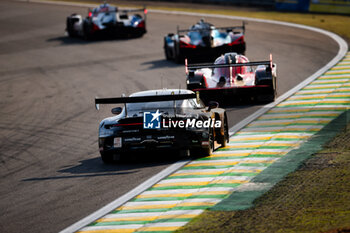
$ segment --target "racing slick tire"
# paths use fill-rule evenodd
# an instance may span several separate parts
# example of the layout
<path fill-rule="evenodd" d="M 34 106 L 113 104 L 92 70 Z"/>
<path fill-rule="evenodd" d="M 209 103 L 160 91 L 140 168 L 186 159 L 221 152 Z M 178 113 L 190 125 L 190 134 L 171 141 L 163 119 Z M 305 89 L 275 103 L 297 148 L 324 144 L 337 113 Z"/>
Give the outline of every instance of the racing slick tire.
<path fill-rule="evenodd" d="M 229 134 L 228 130 L 227 119 L 225 115 L 224 124 L 224 135 L 220 135 L 220 137 L 218 141 L 219 144 L 221 144 L 221 147 L 226 147 L 227 145 L 228 140 L 229 142 Z"/>
<path fill-rule="evenodd" d="M 113 155 L 108 153 L 103 152 L 99 153 L 101 154 L 101 158 L 104 163 L 107 164 L 113 163 Z"/>
<path fill-rule="evenodd" d="M 209 147 L 202 150 L 203 156 L 204 157 L 206 157 L 211 156 L 214 149 L 214 145 L 215 141 L 213 129 L 211 127 L 209 130 Z"/>
<path fill-rule="evenodd" d="M 166 60 L 170 60 L 171 58 L 169 53 L 169 49 L 166 42 L 166 40 L 164 37 L 164 51 Z"/>
<path fill-rule="evenodd" d="M 180 64 L 184 62 L 184 58 L 182 56 L 180 52 L 179 45 L 178 43 L 175 43 L 174 60 L 177 64 Z"/>
<path fill-rule="evenodd" d="M 83 38 L 86 40 L 90 40 L 92 39 L 91 28 L 91 24 L 90 24 L 86 21 L 84 21 L 83 24 Z"/>
<path fill-rule="evenodd" d="M 74 26 L 75 20 L 71 17 L 76 15 L 77 14 L 72 14 L 71 16 L 67 17 L 66 22 L 66 29 L 69 37 L 73 37 L 77 36 L 77 34 L 74 30 Z"/>
<path fill-rule="evenodd" d="M 174 59 L 177 64 L 181 64 L 182 61 L 183 63 L 183 60 L 180 54 L 175 54 L 175 55 Z"/>
<path fill-rule="evenodd" d="M 202 157 L 206 157 L 211 156 L 214 149 L 214 145 L 215 137 L 214 139 L 213 129 L 210 129 L 209 132 L 209 146 L 208 148 L 196 149 L 191 149 L 190 151 L 190 155 L 193 157 L 197 158 Z"/>
<path fill-rule="evenodd" d="M 117 162 L 121 160 L 121 155 L 119 154 L 114 154 L 102 152 L 100 152 L 102 161 L 104 162 L 102 163 L 109 164 Z"/>
<path fill-rule="evenodd" d="M 259 103 L 267 103 L 274 102 L 276 97 L 276 91 L 274 90 L 273 89 L 270 93 L 257 95 L 256 98 L 256 102 Z"/>

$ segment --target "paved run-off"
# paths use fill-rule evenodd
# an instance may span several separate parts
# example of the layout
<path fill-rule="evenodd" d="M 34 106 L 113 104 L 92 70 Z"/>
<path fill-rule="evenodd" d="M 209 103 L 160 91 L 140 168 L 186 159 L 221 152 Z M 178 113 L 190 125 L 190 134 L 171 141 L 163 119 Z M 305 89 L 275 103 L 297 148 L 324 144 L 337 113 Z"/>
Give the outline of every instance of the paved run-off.
<path fill-rule="evenodd" d="M 350 108 L 350 52 L 346 57 L 334 67 L 323 75 L 251 123 L 231 137 L 227 147 L 219 149 L 210 157 L 198 159 L 193 161 L 125 204 L 80 230 L 80 232 L 172 232 L 183 226 L 207 209 L 238 209 L 248 207 L 232 200 L 236 193 L 264 190 L 271 187 L 271 183 L 255 182 L 250 181 L 256 177 L 269 166 L 287 155 L 291 151 L 299 148 L 332 121 Z M 226 201 L 231 199 L 231 203 Z"/>

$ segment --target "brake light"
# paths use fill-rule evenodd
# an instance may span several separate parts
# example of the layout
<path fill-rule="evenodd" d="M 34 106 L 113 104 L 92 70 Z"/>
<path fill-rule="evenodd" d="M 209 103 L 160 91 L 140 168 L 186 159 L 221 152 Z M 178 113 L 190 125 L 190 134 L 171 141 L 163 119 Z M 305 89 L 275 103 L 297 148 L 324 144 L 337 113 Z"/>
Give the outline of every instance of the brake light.
<path fill-rule="evenodd" d="M 180 47 L 183 48 L 196 48 L 196 46 L 191 44 L 185 43 L 187 42 L 180 41 Z"/>
<path fill-rule="evenodd" d="M 92 17 L 92 13 L 91 10 L 88 14 L 88 17 Z"/>
<path fill-rule="evenodd" d="M 139 28 L 145 28 L 145 23 L 146 22 L 142 21 L 138 23 L 137 26 Z"/>
<path fill-rule="evenodd" d="M 240 44 L 244 43 L 244 36 L 242 36 L 240 37 L 234 41 L 228 44 L 230 46 L 238 44 Z"/>
<path fill-rule="evenodd" d="M 92 31 L 97 31 L 101 29 L 95 24 L 93 24 Z"/>
<path fill-rule="evenodd" d="M 147 14 L 148 12 L 148 10 L 146 9 L 144 9 L 144 14 Z"/>

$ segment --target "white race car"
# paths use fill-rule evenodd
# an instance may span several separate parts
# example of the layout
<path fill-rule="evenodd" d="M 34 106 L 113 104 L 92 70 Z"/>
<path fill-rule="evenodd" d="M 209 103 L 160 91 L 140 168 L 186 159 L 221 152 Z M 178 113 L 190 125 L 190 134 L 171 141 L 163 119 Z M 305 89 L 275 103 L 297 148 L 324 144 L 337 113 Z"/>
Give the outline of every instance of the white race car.
<path fill-rule="evenodd" d="M 109 37 L 142 36 L 146 31 L 146 17 L 147 11 L 144 7 L 143 9 L 120 10 L 116 7 L 110 5 L 105 3 L 94 9 L 89 11 L 88 15 L 85 19 L 80 15 L 74 13 L 66 19 L 66 31 L 70 37 L 74 37 L 79 36 L 88 39 L 101 35 L 104 35 Z M 133 12 L 139 12 L 143 11 L 144 15 L 142 16 L 139 14 L 128 15 L 128 13 Z"/>

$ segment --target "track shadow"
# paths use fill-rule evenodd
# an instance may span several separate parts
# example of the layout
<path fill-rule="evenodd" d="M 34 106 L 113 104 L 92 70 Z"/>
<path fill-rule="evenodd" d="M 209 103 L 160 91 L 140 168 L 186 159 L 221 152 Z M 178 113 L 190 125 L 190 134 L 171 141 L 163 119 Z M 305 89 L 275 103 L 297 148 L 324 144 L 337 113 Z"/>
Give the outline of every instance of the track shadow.
<path fill-rule="evenodd" d="M 87 40 L 81 37 L 70 37 L 67 35 L 63 36 L 60 36 L 47 39 L 47 42 L 61 42 L 61 45 L 66 45 L 83 44 L 81 45 L 88 44 L 97 43 L 101 42 L 110 41 L 116 41 L 133 40 L 140 39 L 143 37 L 141 36 L 121 36 L 117 37 L 103 36 L 97 36 L 91 39 Z"/>
<path fill-rule="evenodd" d="M 61 45 L 70 45 L 79 44 L 83 45 L 86 44 L 93 43 L 93 41 L 90 41 L 84 40 L 80 38 L 73 38 L 66 36 L 58 36 L 60 37 L 56 37 L 47 39 L 47 42 L 57 42 L 57 41 L 61 43 Z"/>
<path fill-rule="evenodd" d="M 150 61 L 142 63 L 142 65 L 148 65 L 150 66 L 146 69 L 151 69 L 168 68 L 174 68 L 182 66 L 184 67 L 184 65 L 182 64 L 178 64 L 174 62 L 170 61 L 163 59 L 165 60 L 160 60 Z"/>
<path fill-rule="evenodd" d="M 128 157 L 117 163 L 109 164 L 105 164 L 101 161 L 100 157 L 79 161 L 79 165 L 68 165 L 61 169 L 57 171 L 63 175 L 59 176 L 37 177 L 24 179 L 21 181 L 33 181 L 56 180 L 62 179 L 83 178 L 89 177 L 110 176 L 114 176 L 130 174 L 138 172 L 138 169 L 163 165 L 171 164 L 179 160 L 178 154 L 170 153 L 156 153 L 151 155 L 145 154 L 132 154 Z"/>

